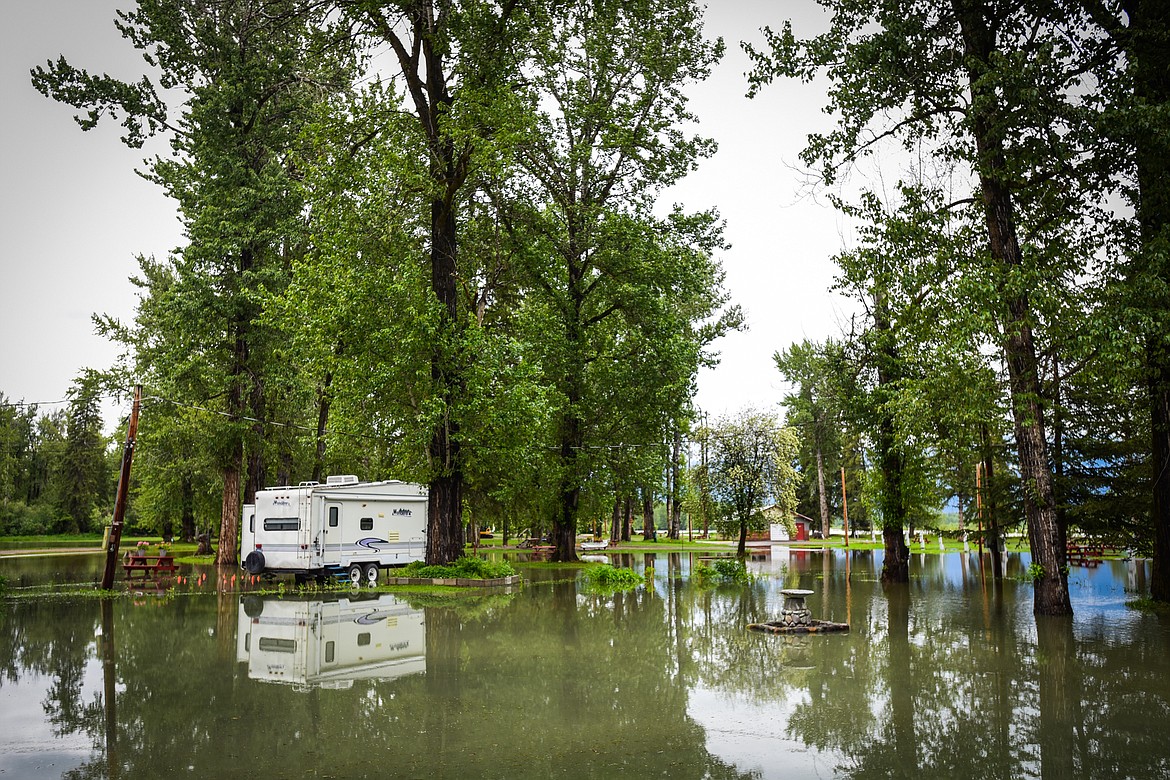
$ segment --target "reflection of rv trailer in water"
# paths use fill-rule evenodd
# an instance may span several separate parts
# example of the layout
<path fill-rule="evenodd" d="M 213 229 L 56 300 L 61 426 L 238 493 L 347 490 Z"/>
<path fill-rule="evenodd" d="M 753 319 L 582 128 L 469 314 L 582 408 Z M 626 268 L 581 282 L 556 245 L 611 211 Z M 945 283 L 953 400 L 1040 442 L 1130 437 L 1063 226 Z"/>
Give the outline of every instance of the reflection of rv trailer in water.
<path fill-rule="evenodd" d="M 237 640 L 237 661 L 248 664 L 249 679 L 316 687 L 343 688 L 360 679 L 391 679 L 426 671 L 424 613 L 389 594 L 378 598 L 365 600 L 301 601 L 243 596 L 239 614 Z"/>
<path fill-rule="evenodd" d="M 278 487 L 257 491 L 250 518 L 246 511 L 241 536 L 242 565 L 249 573 L 288 572 L 303 577 L 346 573 L 355 583 L 364 580 L 376 585 L 380 567 L 402 565 L 425 558 L 428 492 L 426 486 L 396 481 L 361 483 L 353 476 L 330 477 L 324 485 L 313 483 L 292 487 Z"/>

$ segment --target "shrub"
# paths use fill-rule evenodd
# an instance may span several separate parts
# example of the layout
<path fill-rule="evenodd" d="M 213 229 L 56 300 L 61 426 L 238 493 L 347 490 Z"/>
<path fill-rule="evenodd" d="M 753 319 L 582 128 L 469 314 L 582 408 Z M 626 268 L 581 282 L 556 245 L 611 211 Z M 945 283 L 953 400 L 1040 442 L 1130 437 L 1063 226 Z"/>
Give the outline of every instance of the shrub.
<path fill-rule="evenodd" d="M 609 564 L 601 564 L 590 567 L 584 571 L 584 576 L 588 585 L 598 590 L 630 590 L 641 584 L 643 580 L 632 569 L 615 567 Z"/>
<path fill-rule="evenodd" d="M 46 503 L 35 503 L 31 506 L 18 502 L 12 502 L 0 508 L 0 536 L 36 536 L 57 533 L 63 530 L 64 523 L 56 514 L 51 506 Z"/>
<path fill-rule="evenodd" d="M 693 569 L 693 575 L 700 583 L 715 582 L 727 584 L 746 584 L 751 582 L 752 578 L 748 572 L 744 561 L 734 558 L 721 558 L 715 560 L 712 565 L 701 563 Z"/>
<path fill-rule="evenodd" d="M 441 578 L 492 579 L 513 576 L 516 572 L 510 563 L 504 560 L 498 561 L 490 561 L 474 556 L 463 556 L 450 565 L 427 565 L 421 562 L 414 562 L 405 567 L 401 572 L 403 576 L 422 578 Z"/>

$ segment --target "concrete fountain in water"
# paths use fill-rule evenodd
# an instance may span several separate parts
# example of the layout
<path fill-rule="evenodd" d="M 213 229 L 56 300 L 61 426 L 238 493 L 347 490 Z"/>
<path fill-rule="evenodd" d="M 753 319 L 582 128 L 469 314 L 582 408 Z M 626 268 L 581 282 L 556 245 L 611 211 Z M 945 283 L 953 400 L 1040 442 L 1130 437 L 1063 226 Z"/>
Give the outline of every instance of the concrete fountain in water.
<path fill-rule="evenodd" d="M 781 591 L 785 598 L 780 620 L 749 624 L 748 628 L 752 630 L 771 633 L 824 633 L 849 631 L 848 623 L 837 623 L 813 618 L 805 603 L 805 598 L 815 592 L 811 590 L 799 589 L 785 589 Z"/>

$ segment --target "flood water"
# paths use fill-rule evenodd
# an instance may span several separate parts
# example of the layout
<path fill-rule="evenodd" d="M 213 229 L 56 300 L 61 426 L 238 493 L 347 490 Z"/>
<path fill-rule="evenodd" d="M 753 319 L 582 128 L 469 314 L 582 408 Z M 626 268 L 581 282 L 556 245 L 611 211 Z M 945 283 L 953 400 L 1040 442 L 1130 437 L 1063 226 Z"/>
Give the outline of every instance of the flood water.
<path fill-rule="evenodd" d="M 113 600 L 59 597 L 3 602 L 0 624 L 0 778 L 190 777 L 195 778 L 610 778 L 618 776 L 687 778 L 966 777 L 977 778 L 1170 777 L 1170 617 L 1129 610 L 1124 601 L 1146 593 L 1149 562 L 1115 562 L 1072 570 L 1073 620 L 1033 618 L 1031 586 L 1013 578 L 997 585 L 982 577 L 975 555 L 913 556 L 911 585 L 885 590 L 877 580 L 881 554 L 775 550 L 750 566 L 760 576 L 753 585 L 700 588 L 690 581 L 690 554 L 625 555 L 614 560 L 652 573 L 653 586 L 617 595 L 593 594 L 570 573 L 528 569 L 526 585 L 510 593 L 452 597 L 342 593 L 325 598 L 279 598 L 210 590 Z M 777 618 L 784 587 L 809 588 L 812 615 L 852 625 L 848 634 L 782 637 L 746 631 L 746 624 Z M 79 563 L 0 561 L 9 583 L 35 581 L 55 566 L 74 572 Z M 1009 578 L 1026 570 L 1027 557 L 1008 556 Z"/>

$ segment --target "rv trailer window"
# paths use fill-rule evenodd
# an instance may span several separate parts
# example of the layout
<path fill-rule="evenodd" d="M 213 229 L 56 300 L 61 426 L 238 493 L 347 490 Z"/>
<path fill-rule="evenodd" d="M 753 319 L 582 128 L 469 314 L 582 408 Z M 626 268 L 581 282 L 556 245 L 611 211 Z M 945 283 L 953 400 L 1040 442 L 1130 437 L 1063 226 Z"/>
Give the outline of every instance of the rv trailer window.
<path fill-rule="evenodd" d="M 266 637 L 260 637 L 258 644 L 259 650 L 267 652 L 294 653 L 296 649 L 296 640 L 290 639 Z"/>
<path fill-rule="evenodd" d="M 339 508 L 335 506 L 330 506 L 328 511 L 329 517 L 328 521 L 329 527 L 337 527 L 339 522 Z"/>
<path fill-rule="evenodd" d="M 264 518 L 264 531 L 295 531 L 299 530 L 299 518 Z"/>
<path fill-rule="evenodd" d="M 335 659 L 335 641 L 326 641 L 325 660 L 326 663 L 333 663 Z"/>
<path fill-rule="evenodd" d="M 255 528 L 255 517 L 254 513 L 249 515 L 249 532 L 254 534 Z"/>
<path fill-rule="evenodd" d="M 368 646 L 371 642 L 371 634 L 368 632 L 363 632 L 358 634 L 357 639 L 357 646 Z"/>
<path fill-rule="evenodd" d="M 369 531 L 373 529 L 373 519 L 368 517 L 366 518 L 361 518 L 360 523 L 360 530 L 365 531 Z"/>

